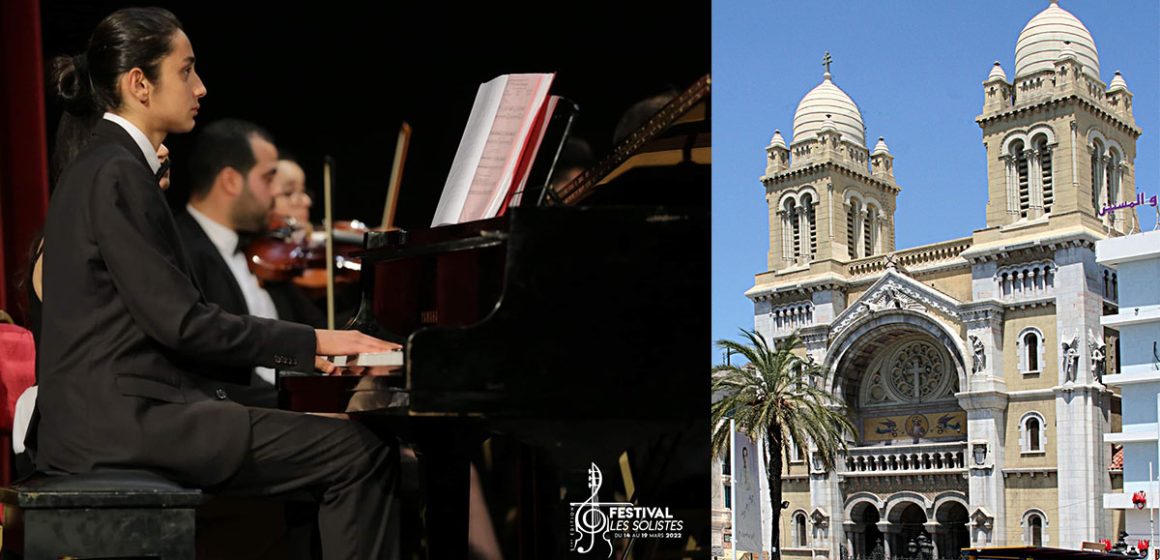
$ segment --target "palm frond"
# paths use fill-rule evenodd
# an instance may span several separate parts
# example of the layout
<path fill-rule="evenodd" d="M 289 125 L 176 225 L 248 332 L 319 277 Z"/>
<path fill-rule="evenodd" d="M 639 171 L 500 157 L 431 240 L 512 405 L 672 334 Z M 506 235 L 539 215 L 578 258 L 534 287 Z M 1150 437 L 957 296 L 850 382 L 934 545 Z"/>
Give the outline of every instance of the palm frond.
<path fill-rule="evenodd" d="M 776 453 L 785 457 L 788 465 L 792 442 L 802 447 L 812 446 L 825 466 L 831 468 L 837 455 L 846 447 L 846 433 L 853 433 L 853 426 L 831 394 L 819 386 L 825 375 L 820 366 L 811 359 L 803 359 L 792 351 L 801 344 L 795 334 L 779 340 L 772 345 L 758 332 L 742 330 L 743 341 L 719 340 L 717 346 L 745 358 L 749 364 L 743 366 L 723 365 L 713 368 L 712 390 L 718 400 L 712 404 L 711 417 L 715 428 L 712 437 L 713 451 L 720 456 L 728 446 L 728 419 L 732 419 L 737 430 L 755 440 L 771 439 L 767 454 Z"/>

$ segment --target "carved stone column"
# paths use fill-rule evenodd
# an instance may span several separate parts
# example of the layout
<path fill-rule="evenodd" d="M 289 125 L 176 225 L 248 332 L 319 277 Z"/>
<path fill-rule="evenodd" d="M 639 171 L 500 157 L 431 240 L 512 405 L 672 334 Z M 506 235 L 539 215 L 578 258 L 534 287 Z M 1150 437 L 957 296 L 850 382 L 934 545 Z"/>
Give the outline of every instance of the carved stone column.
<path fill-rule="evenodd" d="M 788 249 L 786 227 L 787 223 L 784 210 L 779 208 L 775 213 L 777 221 L 777 228 L 779 235 L 775 237 L 771 236 L 771 238 L 775 239 L 779 242 L 780 248 L 780 253 L 779 257 L 783 262 L 787 260 L 788 254 Z M 771 257 L 778 254 L 771 248 Z M 770 263 L 772 269 L 774 267 L 773 263 Z"/>
<path fill-rule="evenodd" d="M 984 508 L 997 518 L 1002 520 L 1005 510 L 1005 488 L 1001 470 L 1004 465 L 1006 415 L 1008 398 L 1004 376 L 1003 335 L 1003 307 L 992 299 L 963 304 L 961 314 L 968 333 L 969 388 L 958 394 L 960 404 L 967 413 L 968 437 L 967 463 L 969 478 L 969 503 L 971 509 Z M 991 543 L 1003 544 L 1006 538 L 1003 523 L 998 523 L 985 536 Z M 973 544 L 982 542 L 972 536 Z"/>
<path fill-rule="evenodd" d="M 1110 483 L 1107 476 L 1108 446 L 1103 440 L 1103 434 L 1110 431 L 1110 392 L 1094 379 L 1091 356 L 1093 333 L 1103 333 L 1100 318 L 1103 314 L 1102 275 L 1090 241 L 1076 241 L 1058 248 L 1053 256 L 1057 267 L 1055 275 L 1057 348 L 1062 355 L 1065 341 L 1075 356 L 1069 361 L 1057 360 L 1059 385 L 1053 388 L 1055 395 L 1055 449 L 1059 466 L 1068 465 L 1058 471 L 1059 518 L 1052 524 L 1058 529 L 1060 547 L 1074 547 L 1082 541 L 1092 541 L 1108 533 L 1106 529 L 1108 519 L 1100 497 L 1109 490 Z M 1074 381 L 1068 381 L 1067 369 L 1073 371 Z"/>
<path fill-rule="evenodd" d="M 996 390 L 1005 391 L 1003 344 L 1003 307 L 995 300 L 983 300 L 962 305 L 962 317 L 967 330 L 968 337 L 965 346 L 964 364 L 968 373 L 968 387 L 962 387 L 961 390 Z M 982 346 L 980 353 L 978 345 Z"/>
<path fill-rule="evenodd" d="M 892 550 L 896 534 L 900 532 L 900 528 L 895 526 L 888 521 L 880 521 L 876 524 L 883 536 L 883 544 L 886 558 L 891 558 L 893 553 Z M 904 551 L 899 551 L 900 555 Z"/>
<path fill-rule="evenodd" d="M 1096 156 L 1096 164 L 1093 173 L 1093 188 L 1097 188 L 1095 197 L 1096 203 L 1096 211 L 1098 212 L 1103 205 L 1108 203 L 1107 193 L 1106 174 L 1105 170 L 1108 157 L 1104 154 L 1100 154 Z"/>
<path fill-rule="evenodd" d="M 793 245 L 793 212 L 783 208 L 779 213 L 782 219 L 783 260 L 788 264 L 792 264 L 794 252 Z"/>
<path fill-rule="evenodd" d="M 969 504 L 972 511 L 984 511 L 994 519 L 1005 520 L 1005 488 L 1002 472 L 1004 464 L 1006 414 L 1008 397 L 1005 392 L 991 391 L 977 391 L 969 393 L 959 393 L 959 404 L 966 410 L 968 418 L 968 437 L 967 462 L 969 478 Z M 1006 544 L 1005 525 L 1000 521 L 984 532 L 974 531 L 971 536 L 972 546 Z"/>
<path fill-rule="evenodd" d="M 864 246 L 862 242 L 863 238 L 864 225 L 866 218 L 866 212 L 865 208 L 861 208 L 856 213 L 854 222 L 854 238 L 852 242 L 855 249 L 854 254 L 859 258 L 867 256 Z"/>
<path fill-rule="evenodd" d="M 925 530 L 930 536 L 933 547 L 933 558 L 941 558 L 939 550 L 946 544 L 944 542 L 945 536 L 948 532 L 947 527 L 935 521 L 929 521 L 923 525 Z"/>
<path fill-rule="evenodd" d="M 1019 209 L 1017 177 L 1015 158 L 1009 154 L 1005 154 L 999 157 L 1004 163 L 1006 182 L 1006 213 L 1011 217 L 1011 221 L 1017 220 L 1019 216 Z"/>
<path fill-rule="evenodd" d="M 1043 211 L 1042 180 L 1042 176 L 1040 166 L 1039 151 L 1036 149 L 1031 149 L 1024 153 L 1028 164 L 1029 213 L 1029 218 L 1036 218 L 1042 215 Z"/>
<path fill-rule="evenodd" d="M 796 209 L 798 228 L 799 233 L 798 238 L 797 264 L 809 263 L 809 226 L 807 216 L 806 206 L 798 206 Z"/>

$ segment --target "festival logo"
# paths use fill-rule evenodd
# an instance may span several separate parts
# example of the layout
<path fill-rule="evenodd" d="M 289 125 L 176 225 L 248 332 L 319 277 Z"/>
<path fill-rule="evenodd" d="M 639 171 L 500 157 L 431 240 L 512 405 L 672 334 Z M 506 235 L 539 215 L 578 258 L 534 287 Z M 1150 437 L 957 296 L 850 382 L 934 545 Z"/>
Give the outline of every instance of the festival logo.
<path fill-rule="evenodd" d="M 597 497 L 604 478 L 595 463 L 591 463 L 588 473 L 589 498 L 583 502 L 570 502 L 571 549 L 580 554 L 601 554 L 607 551 L 606 557 L 611 557 L 614 551 L 612 541 L 620 539 L 683 538 L 683 521 L 674 517 L 667 507 L 642 507 L 629 502 L 600 502 Z"/>

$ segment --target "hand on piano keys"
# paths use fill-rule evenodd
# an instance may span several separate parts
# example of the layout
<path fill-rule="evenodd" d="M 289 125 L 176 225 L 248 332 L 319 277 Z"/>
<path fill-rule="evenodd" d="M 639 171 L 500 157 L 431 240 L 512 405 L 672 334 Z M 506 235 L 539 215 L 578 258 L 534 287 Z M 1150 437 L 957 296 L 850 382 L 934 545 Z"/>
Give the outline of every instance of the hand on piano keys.
<path fill-rule="evenodd" d="M 403 365 L 404 355 L 401 347 L 383 352 L 372 352 L 346 356 L 334 356 L 331 361 L 337 369 L 332 374 L 343 375 L 391 375 L 401 371 Z"/>
<path fill-rule="evenodd" d="M 385 356 L 397 356 L 398 363 L 385 365 L 401 365 L 402 347 L 398 344 L 381 340 L 354 330 L 332 330 L 316 329 L 316 369 L 329 374 L 357 373 L 366 374 L 361 368 L 371 367 L 382 361 Z M 341 361 L 346 371 L 341 370 L 335 362 L 326 358 L 335 355 L 337 361 Z M 351 363 L 350 356 L 367 356 L 359 363 Z M 367 363 L 372 360 L 371 356 L 376 356 L 379 362 Z M 357 372 L 351 368 L 356 366 L 360 368 Z"/>

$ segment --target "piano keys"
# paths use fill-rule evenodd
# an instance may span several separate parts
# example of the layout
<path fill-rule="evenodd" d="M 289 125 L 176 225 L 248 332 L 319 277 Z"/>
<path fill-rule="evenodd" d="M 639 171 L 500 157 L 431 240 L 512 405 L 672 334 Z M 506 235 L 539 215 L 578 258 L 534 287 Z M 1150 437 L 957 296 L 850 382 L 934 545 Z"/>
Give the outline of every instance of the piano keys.
<path fill-rule="evenodd" d="M 391 350 L 391 351 L 372 353 L 364 353 L 352 356 L 334 356 L 330 359 L 336 366 L 345 368 L 360 367 L 364 368 L 369 367 L 399 367 L 403 365 L 403 354 L 402 350 Z"/>

